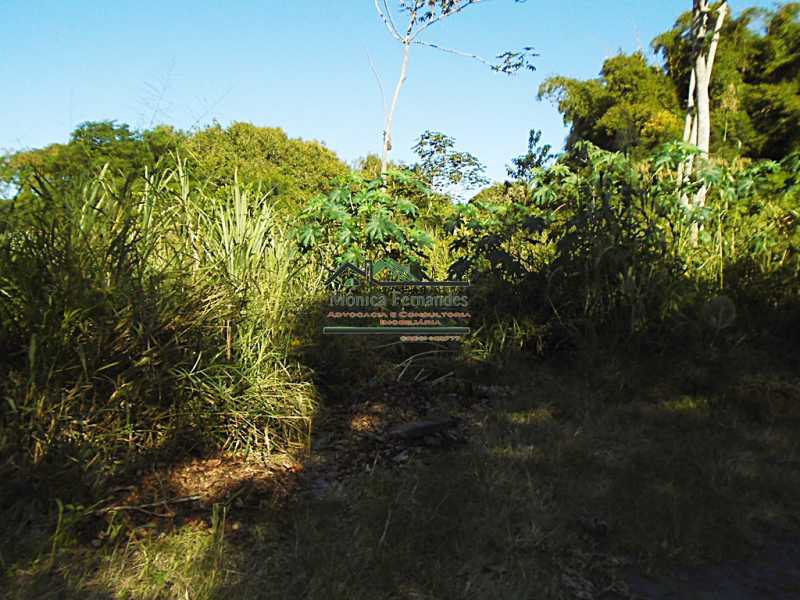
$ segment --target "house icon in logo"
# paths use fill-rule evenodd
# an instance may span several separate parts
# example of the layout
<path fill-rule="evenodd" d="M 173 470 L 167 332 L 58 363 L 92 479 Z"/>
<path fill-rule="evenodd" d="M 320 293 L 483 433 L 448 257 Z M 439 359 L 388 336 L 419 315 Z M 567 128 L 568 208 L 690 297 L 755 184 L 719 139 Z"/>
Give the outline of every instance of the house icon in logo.
<path fill-rule="evenodd" d="M 343 281 L 350 277 L 357 277 L 362 279 L 367 282 L 372 281 L 371 263 L 367 262 L 367 268 L 362 270 L 348 261 L 340 266 L 330 275 L 326 281 L 326 285 L 330 285 L 336 281 L 341 280 Z"/>
<path fill-rule="evenodd" d="M 349 278 L 359 278 L 365 283 L 372 285 L 386 287 L 412 286 L 419 287 L 468 287 L 470 282 L 460 281 L 432 281 L 426 274 L 422 274 L 423 280 L 416 279 L 409 268 L 391 261 L 380 261 L 377 270 L 371 261 L 366 261 L 364 269 L 360 269 L 354 264 L 347 262 L 338 267 L 326 280 L 326 285 L 330 285 L 337 281 L 344 281 Z M 391 276 L 401 279 L 387 280 L 374 279 L 376 274 L 380 274 L 388 270 Z"/>

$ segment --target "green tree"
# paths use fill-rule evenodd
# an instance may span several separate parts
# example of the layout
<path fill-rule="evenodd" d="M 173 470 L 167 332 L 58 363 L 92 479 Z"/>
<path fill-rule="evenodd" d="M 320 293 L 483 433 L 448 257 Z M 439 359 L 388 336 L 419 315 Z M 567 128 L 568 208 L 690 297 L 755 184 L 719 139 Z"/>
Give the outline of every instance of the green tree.
<path fill-rule="evenodd" d="M 488 180 L 484 175 L 485 168 L 472 153 L 455 150 L 455 139 L 441 132 L 425 131 L 412 148 L 419 158 L 419 162 L 413 167 L 413 171 L 419 175 L 424 183 L 436 191 L 445 192 L 455 186 L 468 189 L 487 184 Z"/>
<path fill-rule="evenodd" d="M 224 129 L 219 123 L 196 133 L 187 140 L 184 147 L 194 159 L 196 171 L 213 185 L 223 186 L 231 182 L 235 171 L 243 184 L 261 184 L 275 195 L 294 205 L 300 205 L 315 195 L 332 190 L 335 179 L 348 173 L 349 169 L 333 152 L 318 142 L 290 138 L 282 129 L 274 127 L 259 127 L 245 122 L 237 122 Z"/>
<path fill-rule="evenodd" d="M 52 144 L 43 148 L 19 152 L 7 158 L 0 174 L 4 182 L 17 189 L 17 198 L 24 199 L 33 196 L 49 198 L 58 193 L 81 186 L 94 177 L 107 165 L 107 175 L 114 178 L 118 184 L 114 187 L 122 198 L 130 194 L 134 185 L 148 166 L 152 169 L 159 159 L 178 147 L 184 136 L 170 126 L 161 126 L 142 132 L 132 130 L 127 124 L 110 121 L 84 122 L 74 130 L 67 144 Z"/>
<path fill-rule="evenodd" d="M 429 180 L 422 177 L 416 165 L 411 166 L 390 162 L 388 175 L 385 179 L 386 189 L 393 194 L 411 201 L 419 210 L 417 217 L 417 223 L 431 231 L 440 231 L 444 221 L 453 209 L 452 198 L 447 194 L 431 189 L 431 184 Z M 381 157 L 374 153 L 356 161 L 354 168 L 354 173 L 365 181 L 378 180 L 381 176 Z"/>
<path fill-rule="evenodd" d="M 570 129 L 566 145 L 568 150 L 581 141 L 589 141 L 605 150 L 645 153 L 667 140 L 676 138 L 681 132 L 680 105 L 675 87 L 662 70 L 649 64 L 641 52 L 630 55 L 620 54 L 605 61 L 598 79 L 582 80 L 560 76 L 550 77 L 540 85 L 538 99 L 546 98 L 554 102 L 563 116 L 564 122 Z"/>
<path fill-rule="evenodd" d="M 513 180 L 528 182 L 534 177 L 535 170 L 545 167 L 556 156 L 551 153 L 552 146 L 548 144 L 541 144 L 542 131 L 538 130 L 532 128 L 529 133 L 527 153 L 512 159 L 512 166 L 507 167 L 507 173 Z"/>
<path fill-rule="evenodd" d="M 790 2 L 773 11 L 754 8 L 747 9 L 736 18 L 727 20 L 722 29 L 714 67 L 714 76 L 710 83 L 710 107 L 714 117 L 711 121 L 710 148 L 712 153 L 729 157 L 740 155 L 756 158 L 780 159 L 800 147 L 800 44 L 800 3 Z M 692 14 L 688 12 L 680 16 L 671 30 L 653 39 L 653 48 L 662 56 L 665 71 L 677 88 L 680 98 L 687 98 L 693 61 L 692 36 Z"/>
<path fill-rule="evenodd" d="M 800 147 L 800 2 L 789 2 L 772 10 L 751 8 L 723 21 L 708 91 L 710 120 L 709 149 L 711 154 L 725 158 L 741 157 L 781 159 Z M 598 78 L 583 80 L 561 76 L 547 78 L 539 88 L 538 98 L 555 102 L 570 130 L 566 147 L 571 150 L 579 141 L 589 141 L 603 149 L 627 151 L 640 158 L 664 141 L 681 139 L 688 102 L 691 77 L 698 55 L 692 10 L 678 17 L 673 27 L 655 38 L 651 45 L 661 58 L 661 65 L 649 64 L 642 53 L 622 54 L 605 61 Z M 707 50 L 714 35 L 707 35 L 703 47 Z M 722 3 L 707 4 L 707 11 L 716 10 Z M 706 25 L 712 33 L 715 25 L 710 20 Z"/>
<path fill-rule="evenodd" d="M 389 259 L 408 263 L 419 269 L 426 249 L 432 244 L 432 238 L 421 226 L 418 205 L 408 197 L 407 188 L 421 185 L 412 175 L 402 171 L 391 171 L 387 175 L 370 180 L 354 174 L 342 179 L 339 185 L 326 195 L 319 195 L 313 198 L 299 215 L 299 225 L 295 232 L 300 248 L 304 251 L 315 251 L 321 263 L 330 266 L 347 262 L 359 264 L 366 260 Z"/>

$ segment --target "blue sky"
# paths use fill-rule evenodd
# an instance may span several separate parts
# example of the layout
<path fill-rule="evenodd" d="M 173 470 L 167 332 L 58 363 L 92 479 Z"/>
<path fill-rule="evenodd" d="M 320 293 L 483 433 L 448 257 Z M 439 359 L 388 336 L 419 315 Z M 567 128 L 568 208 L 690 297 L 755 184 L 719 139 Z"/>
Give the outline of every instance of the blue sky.
<path fill-rule="evenodd" d="M 140 129 L 163 121 L 184 129 L 206 125 L 215 119 L 224 125 L 236 120 L 283 128 L 290 136 L 321 140 L 348 162 L 380 149 L 383 114 L 380 92 L 368 58 L 369 53 L 389 96 L 400 68 L 400 48 L 377 18 L 372 0 L 166 0 L 93 0 L 0 0 L 0 82 L 0 150 L 15 150 L 66 141 L 76 125 L 87 120 L 114 119 Z M 502 51 L 530 45 L 538 50 L 537 71 L 507 78 L 476 62 L 422 47 L 412 48 L 408 80 L 401 94 L 395 121 L 393 159 L 411 161 L 413 141 L 426 129 L 442 131 L 456 138 L 457 146 L 481 158 L 492 178 L 503 179 L 507 162 L 525 150 L 529 128 L 542 129 L 544 141 L 561 148 L 566 131 L 554 106 L 536 100 L 537 85 L 548 75 L 559 74 L 582 78 L 595 77 L 604 59 L 620 50 L 628 52 L 641 48 L 649 52 L 649 41 L 692 5 L 690 0 L 565 0 L 561 2 L 488 0 L 430 29 L 422 39 L 491 58 Z M 730 0 L 734 14 L 751 5 L 774 6 L 774 1 Z"/>

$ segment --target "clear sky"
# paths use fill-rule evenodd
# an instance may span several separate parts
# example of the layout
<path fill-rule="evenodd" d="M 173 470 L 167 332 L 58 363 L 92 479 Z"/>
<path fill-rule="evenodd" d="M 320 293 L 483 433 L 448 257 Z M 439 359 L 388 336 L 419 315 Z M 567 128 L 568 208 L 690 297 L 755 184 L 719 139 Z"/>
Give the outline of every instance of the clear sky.
<path fill-rule="evenodd" d="M 367 55 L 374 61 L 388 99 L 398 76 L 401 50 L 377 18 L 372 0 L 0 0 L 0 150 L 15 150 L 66 141 L 76 125 L 87 120 L 114 119 L 140 129 L 161 122 L 187 129 L 218 122 L 246 121 L 265 126 L 281 126 L 290 136 L 321 140 L 348 162 L 380 149 L 383 118 L 380 92 Z M 502 51 L 532 45 L 541 55 L 534 60 L 538 70 L 505 77 L 476 62 L 422 47 L 412 48 L 408 80 L 402 92 L 395 121 L 393 159 L 411 161 L 413 141 L 427 128 L 454 136 L 459 148 L 473 153 L 486 164 L 489 176 L 502 180 L 509 159 L 524 152 L 529 128 L 542 129 L 544 141 L 560 149 L 566 134 L 559 114 L 549 103 L 536 101 L 536 91 L 543 78 L 555 74 L 584 78 L 596 76 L 604 58 L 621 51 L 648 50 L 652 37 L 670 27 L 681 11 L 690 9 L 692 0 L 529 0 L 521 5 L 510 0 L 487 0 L 428 30 L 422 39 L 491 58 Z M 774 6 L 774 1 L 730 0 L 734 14 L 751 5 Z"/>

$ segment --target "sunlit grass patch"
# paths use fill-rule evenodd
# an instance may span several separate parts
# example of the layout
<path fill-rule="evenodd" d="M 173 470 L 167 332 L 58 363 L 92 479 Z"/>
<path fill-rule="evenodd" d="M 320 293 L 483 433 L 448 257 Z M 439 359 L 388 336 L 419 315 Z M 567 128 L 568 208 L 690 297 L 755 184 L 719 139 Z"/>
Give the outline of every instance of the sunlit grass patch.
<path fill-rule="evenodd" d="M 509 413 L 508 418 L 511 423 L 518 425 L 540 425 L 550 423 L 556 418 L 551 408 L 546 406 L 532 409 L 528 411 L 520 411 Z"/>
<path fill-rule="evenodd" d="M 680 415 L 694 416 L 702 418 L 708 416 L 710 411 L 709 403 L 707 399 L 702 397 L 684 396 L 676 399 L 667 400 L 662 403 L 663 410 Z"/>
<path fill-rule="evenodd" d="M 225 539 L 226 513 L 222 506 L 216 506 L 211 516 L 211 526 L 207 528 L 189 525 L 177 529 L 170 533 L 155 534 L 135 542 L 113 548 L 102 560 L 94 575 L 85 582 L 87 588 L 109 589 L 114 591 L 114 596 L 120 598 L 213 598 L 217 590 L 238 574 L 235 569 L 237 554 L 236 549 L 227 546 Z"/>

